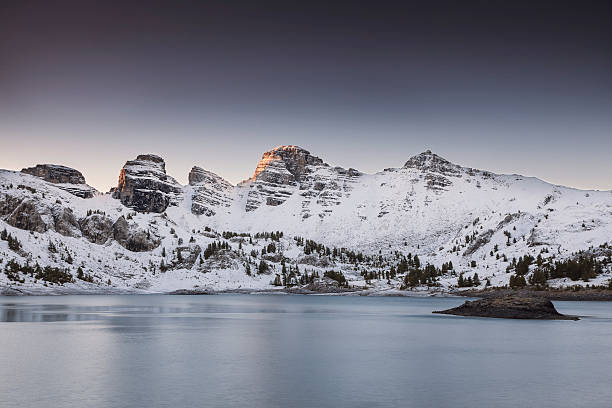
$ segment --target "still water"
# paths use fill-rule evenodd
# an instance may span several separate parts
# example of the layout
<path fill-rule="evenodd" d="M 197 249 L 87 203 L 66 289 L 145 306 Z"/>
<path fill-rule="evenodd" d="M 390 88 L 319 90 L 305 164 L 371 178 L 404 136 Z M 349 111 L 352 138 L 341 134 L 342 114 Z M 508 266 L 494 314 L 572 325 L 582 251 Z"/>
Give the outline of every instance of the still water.
<path fill-rule="evenodd" d="M 457 306 L 465 299 L 447 298 L 387 298 L 365 297 L 229 295 L 205 296 L 143 296 L 0 297 L 0 407 L 13 407 L 444 407 L 612 407 L 612 302 L 555 302 L 560 312 L 585 316 L 581 321 L 520 321 L 431 315 L 431 311 Z"/>

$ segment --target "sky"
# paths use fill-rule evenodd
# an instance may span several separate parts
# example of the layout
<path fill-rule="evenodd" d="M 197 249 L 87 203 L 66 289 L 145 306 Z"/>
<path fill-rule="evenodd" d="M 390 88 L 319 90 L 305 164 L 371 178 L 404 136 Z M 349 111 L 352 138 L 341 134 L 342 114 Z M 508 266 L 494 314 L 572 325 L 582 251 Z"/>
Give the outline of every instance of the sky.
<path fill-rule="evenodd" d="M 16 170 L 39 163 L 63 164 L 81 170 L 89 183 L 104 192 L 116 184 L 121 165 L 141 153 L 155 153 L 165 157 L 167 172 L 185 184 L 190 167 L 197 165 L 215 172 L 234 183 L 250 177 L 263 152 L 283 144 L 297 144 L 331 164 L 372 173 L 388 167 L 401 167 L 409 157 L 429 149 L 455 163 L 502 173 L 517 173 L 572 187 L 612 190 L 612 7 L 603 1 L 474 1 L 370 2 L 164 1 L 49 1 L 3 0 L 0 4 L 0 168 Z"/>

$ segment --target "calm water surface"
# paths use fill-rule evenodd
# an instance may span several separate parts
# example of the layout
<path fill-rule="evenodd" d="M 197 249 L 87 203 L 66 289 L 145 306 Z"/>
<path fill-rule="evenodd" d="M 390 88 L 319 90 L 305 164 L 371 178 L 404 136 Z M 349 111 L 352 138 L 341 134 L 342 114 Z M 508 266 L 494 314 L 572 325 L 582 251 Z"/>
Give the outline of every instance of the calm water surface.
<path fill-rule="evenodd" d="M 200 296 L 148 296 L 0 297 L 0 407 L 446 407 L 612 407 L 612 302 L 555 302 L 560 312 L 588 316 L 579 321 L 520 321 L 431 315 L 431 311 L 457 306 L 465 299 L 443 298 L 385 298 L 363 297 L 234 295 Z"/>

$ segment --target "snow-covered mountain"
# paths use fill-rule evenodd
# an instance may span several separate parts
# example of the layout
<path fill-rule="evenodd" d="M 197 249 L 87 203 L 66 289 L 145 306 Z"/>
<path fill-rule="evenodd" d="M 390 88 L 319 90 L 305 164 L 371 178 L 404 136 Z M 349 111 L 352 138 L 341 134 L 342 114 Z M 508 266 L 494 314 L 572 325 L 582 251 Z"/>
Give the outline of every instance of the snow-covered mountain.
<path fill-rule="evenodd" d="M 132 290 L 163 291 L 186 288 L 233 289 L 267 289 L 279 274 L 298 282 L 306 272 L 321 277 L 328 270 L 342 271 L 352 285 L 381 289 L 396 289 L 403 285 L 403 274 L 388 276 L 388 272 L 402 257 L 418 255 L 420 262 L 438 266 L 452 261 L 453 267 L 437 279 L 436 285 L 445 288 L 456 286 L 459 273 L 478 273 L 481 279 L 500 286 L 508 283 L 513 258 L 529 255 L 558 260 L 572 258 L 577 251 L 586 250 L 605 259 L 612 236 L 612 192 L 586 191 L 553 185 L 532 177 L 501 175 L 453 164 L 428 150 L 409 159 L 402 168 L 392 168 L 373 174 L 332 166 L 298 146 L 280 146 L 264 154 L 252 177 L 235 186 L 213 173 L 194 166 L 184 187 L 166 173 L 164 159 L 148 153 L 126 162 L 119 175 L 118 186 L 105 195 L 88 186 L 80 172 L 62 166 L 42 165 L 19 172 L 0 169 L 0 229 L 12 238 L 0 240 L 0 268 L 8 272 L 0 274 L 0 286 L 28 291 L 97 290 Z M 45 267 L 51 277 L 63 273 L 66 281 L 61 287 L 46 276 Z M 602 283 L 611 278 L 607 270 L 591 282 Z"/>

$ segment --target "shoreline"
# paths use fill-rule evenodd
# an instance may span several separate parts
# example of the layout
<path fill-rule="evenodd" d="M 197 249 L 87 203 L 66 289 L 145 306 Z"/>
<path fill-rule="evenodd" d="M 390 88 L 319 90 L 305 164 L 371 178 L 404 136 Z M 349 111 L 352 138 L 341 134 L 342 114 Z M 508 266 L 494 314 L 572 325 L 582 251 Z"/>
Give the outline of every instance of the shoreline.
<path fill-rule="evenodd" d="M 549 300 L 564 301 L 612 301 L 612 290 L 598 288 L 592 289 L 583 289 L 579 290 L 567 289 L 549 289 L 545 290 L 539 289 L 521 289 L 517 290 L 506 288 L 491 288 L 487 289 L 454 291 L 457 296 L 470 297 L 487 299 L 504 297 L 508 295 L 515 295 L 523 297 L 533 297 L 544 298 Z"/>
<path fill-rule="evenodd" d="M 89 289 L 62 287 L 46 288 L 27 288 L 1 287 L 0 296 L 42 296 L 97 295 L 185 295 L 193 296 L 229 294 L 286 295 L 339 296 L 393 297 L 437 297 L 480 298 L 484 299 L 497 298 L 509 295 L 514 295 L 522 297 L 536 297 L 559 301 L 612 301 L 612 290 L 599 288 L 578 290 L 570 289 L 524 289 L 517 290 L 506 288 L 497 288 L 456 290 L 413 290 L 385 289 L 345 289 L 335 287 L 321 288 L 314 290 L 301 287 L 296 287 L 277 289 L 250 289 L 246 288 L 217 290 L 205 288 L 195 289 L 180 289 L 168 291 L 149 291 L 141 289 L 111 288 L 103 288 Z"/>

